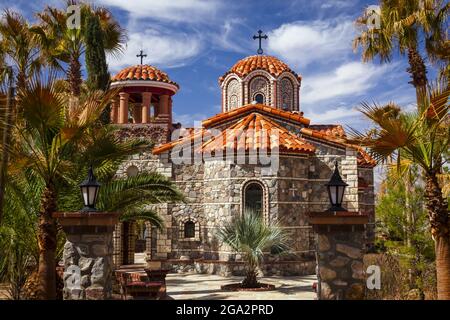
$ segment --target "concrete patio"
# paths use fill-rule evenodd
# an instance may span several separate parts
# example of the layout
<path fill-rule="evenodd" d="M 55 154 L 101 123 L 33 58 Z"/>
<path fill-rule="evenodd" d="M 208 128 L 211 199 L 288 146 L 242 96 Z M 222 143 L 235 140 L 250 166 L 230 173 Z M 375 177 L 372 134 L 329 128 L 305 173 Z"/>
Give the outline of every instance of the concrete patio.
<path fill-rule="evenodd" d="M 313 283 L 317 281 L 315 275 L 296 277 L 286 277 L 274 276 L 260 279 L 261 282 L 275 285 L 276 289 L 272 291 L 258 292 L 233 292 L 223 291 L 220 289 L 221 285 L 239 282 L 242 281 L 242 277 L 222 277 L 217 275 L 199 274 L 168 274 L 166 279 L 167 283 L 167 293 L 169 298 L 177 300 L 183 299 L 186 300 L 279 300 L 314 300 L 316 295 L 312 288 Z"/>

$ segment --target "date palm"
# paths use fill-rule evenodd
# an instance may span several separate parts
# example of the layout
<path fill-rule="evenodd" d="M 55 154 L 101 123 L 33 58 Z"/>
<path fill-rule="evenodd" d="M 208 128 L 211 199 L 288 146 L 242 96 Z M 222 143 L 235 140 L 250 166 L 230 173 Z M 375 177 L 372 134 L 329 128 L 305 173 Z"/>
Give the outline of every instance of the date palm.
<path fill-rule="evenodd" d="M 231 223 L 226 225 L 220 229 L 217 234 L 218 239 L 229 246 L 234 252 L 242 254 L 246 269 L 246 276 L 241 285 L 247 288 L 255 288 L 260 286 L 257 280 L 258 268 L 263 262 L 264 254 L 268 252 L 275 254 L 279 254 L 287 252 L 289 245 L 289 235 L 282 229 L 278 223 L 274 223 L 266 224 L 260 214 L 248 210 L 241 215 L 233 219 Z"/>
<path fill-rule="evenodd" d="M 395 158 L 400 166 L 403 159 L 411 162 L 419 167 L 423 173 L 425 184 L 425 193 L 426 207 L 431 228 L 431 233 L 435 242 L 436 260 L 436 268 L 438 287 L 438 299 L 450 299 L 450 232 L 448 203 L 442 192 L 442 186 L 437 178 L 442 174 L 444 164 L 448 162 L 448 148 L 450 141 L 449 99 L 450 90 L 447 84 L 438 83 L 435 87 L 427 90 L 427 94 L 420 98 L 417 112 L 407 113 L 401 113 L 397 118 L 387 117 L 380 117 L 383 106 L 363 104 L 360 111 L 375 124 L 376 128 L 364 133 L 354 131 L 350 142 L 355 143 L 368 148 L 374 158 L 379 162 L 384 162 L 391 158 Z"/>
<path fill-rule="evenodd" d="M 69 28 L 67 25 L 69 14 L 64 11 L 54 7 L 47 6 L 44 11 L 37 14 L 40 23 L 32 29 L 38 36 L 43 51 L 46 52 L 46 56 L 51 57 L 55 65 L 61 66 L 61 62 L 69 64 L 66 72 L 71 94 L 75 96 L 79 96 L 81 91 L 82 77 L 80 57 L 84 54 L 85 48 L 85 32 L 81 29 L 84 24 L 84 19 L 89 15 L 95 15 L 99 18 L 104 37 L 104 46 L 106 53 L 113 55 L 119 55 L 123 50 L 123 45 L 126 39 L 125 31 L 121 28 L 119 24 L 108 10 L 102 7 L 94 7 L 86 3 L 78 1 L 70 0 L 66 5 L 80 5 L 81 11 L 81 22 L 79 28 Z"/>
<path fill-rule="evenodd" d="M 394 54 L 407 55 L 409 66 L 407 70 L 411 75 L 412 79 L 411 83 L 416 89 L 418 95 L 426 90 L 427 80 L 427 72 L 424 60 L 419 50 L 419 43 L 424 41 L 427 55 L 431 60 L 436 61 L 444 59 L 448 60 L 448 56 L 444 58 L 442 45 L 448 41 L 445 28 L 446 21 L 450 7 L 448 3 L 438 0 L 381 0 L 379 19 L 380 25 L 373 28 L 367 28 L 368 19 L 374 16 L 366 14 L 357 19 L 357 25 L 362 28 L 362 32 L 354 39 L 353 44 L 354 50 L 361 46 L 363 62 L 373 60 L 377 57 L 383 62 L 389 62 Z"/>
<path fill-rule="evenodd" d="M 36 228 L 38 221 L 40 202 L 40 195 L 44 186 L 41 179 L 33 175 L 31 170 L 26 170 L 20 174 L 10 175 L 8 181 L 6 192 L 5 215 L 4 224 L 0 228 L 0 249 L 3 254 L 0 257 L 0 281 L 9 284 L 10 296 L 14 299 L 36 299 L 39 292 L 36 292 L 36 264 L 39 259 L 38 234 Z M 134 177 L 113 178 L 117 168 L 105 164 L 100 166 L 98 171 L 101 177 L 102 186 L 97 204 L 97 208 L 102 211 L 113 212 L 121 212 L 120 221 L 127 221 L 143 220 L 160 229 L 163 227 L 164 221 L 150 205 L 166 202 L 182 201 L 183 197 L 171 181 L 164 176 L 154 172 L 144 172 Z M 57 206 L 59 211 L 78 211 L 82 203 L 79 190 L 79 182 L 84 180 L 87 169 L 85 161 L 80 157 L 73 157 L 73 161 L 80 161 L 80 163 L 74 163 L 77 172 L 67 172 L 67 178 L 68 184 L 58 187 Z M 56 259 L 61 258 L 65 238 L 62 231 L 58 228 L 57 239 Z"/>
<path fill-rule="evenodd" d="M 9 164 L 8 173 L 13 176 L 19 175 L 26 171 L 40 179 L 43 186 L 40 198 L 39 218 L 38 225 L 40 298 L 47 299 L 55 299 L 55 277 L 56 223 L 51 214 L 57 210 L 58 188 L 70 182 L 68 173 L 77 168 L 74 162 L 75 155 L 83 152 L 88 148 L 96 149 L 96 157 L 92 161 L 99 159 L 114 159 L 112 160 L 101 160 L 108 166 L 114 161 L 122 161 L 128 156 L 140 151 L 149 144 L 144 142 L 131 140 L 120 144 L 108 143 L 103 140 L 91 140 L 90 138 L 98 122 L 98 118 L 115 93 L 107 93 L 95 92 L 86 97 L 81 97 L 76 105 L 68 111 L 69 102 L 66 96 L 57 91 L 54 79 L 51 75 L 45 82 L 41 77 L 36 76 L 29 83 L 27 88 L 18 92 L 17 105 L 23 108 L 23 124 L 15 123 L 12 129 L 12 143 L 8 146 L 1 145 L 1 149 L 8 148 L 11 160 Z"/>

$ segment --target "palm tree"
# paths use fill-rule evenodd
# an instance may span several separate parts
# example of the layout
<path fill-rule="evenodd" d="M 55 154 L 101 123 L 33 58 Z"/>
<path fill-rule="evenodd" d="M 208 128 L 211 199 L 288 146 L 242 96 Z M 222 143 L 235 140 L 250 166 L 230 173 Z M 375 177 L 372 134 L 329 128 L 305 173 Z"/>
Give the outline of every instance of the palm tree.
<path fill-rule="evenodd" d="M 43 62 L 36 39 L 31 27 L 22 15 L 18 13 L 9 10 L 5 10 L 2 15 L 0 25 L 0 33 L 1 37 L 0 44 L 1 55 L 6 59 L 9 59 L 14 65 L 17 76 L 17 81 L 16 85 L 19 90 L 25 87 L 28 79 L 36 72 L 39 71 L 43 64 Z"/>
<path fill-rule="evenodd" d="M 176 187 L 173 182 L 163 175 L 156 172 L 142 172 L 135 176 L 127 177 L 115 177 L 118 168 L 116 165 L 110 166 L 97 158 L 98 167 L 96 171 L 98 179 L 102 184 L 100 189 L 96 207 L 101 211 L 112 212 L 121 212 L 120 221 L 128 221 L 141 220 L 149 222 L 159 229 L 163 228 L 164 222 L 156 210 L 155 205 L 170 202 L 180 202 L 185 200 L 184 196 Z M 70 185 L 66 185 L 60 195 L 58 202 L 58 209 L 62 211 L 78 211 L 82 202 L 81 195 L 79 191 L 79 184 L 85 177 L 87 170 L 86 164 L 87 162 L 81 159 L 76 159 L 80 166 L 76 171 L 76 176 L 70 178 Z M 90 151 L 85 151 L 88 156 Z"/>
<path fill-rule="evenodd" d="M 420 37 L 424 37 L 425 47 L 427 55 L 433 62 L 449 58 L 442 54 L 443 50 L 442 45 L 446 39 L 445 25 L 450 5 L 440 0 L 380 0 L 380 27 L 367 28 L 368 15 L 361 16 L 355 23 L 364 29 L 353 41 L 354 49 L 361 47 L 363 61 L 369 61 L 379 57 L 381 62 L 389 62 L 395 52 L 408 56 L 409 67 L 407 71 L 411 74 L 412 79 L 411 83 L 416 89 L 418 95 L 426 91 L 427 79 L 425 62 L 419 51 Z"/>
<path fill-rule="evenodd" d="M 110 54 L 114 56 L 120 54 L 123 50 L 123 45 L 126 40 L 126 36 L 125 32 L 107 9 L 100 7 L 95 8 L 88 4 L 79 1 L 69 0 L 67 5 L 75 5 L 77 4 L 81 6 L 81 24 L 80 28 L 68 28 L 67 23 L 68 14 L 64 11 L 53 7 L 47 6 L 43 12 L 36 14 L 41 23 L 32 29 L 38 36 L 42 50 L 46 53 L 47 58 L 52 61 L 54 66 L 59 66 L 61 69 L 61 62 L 68 63 L 68 68 L 66 72 L 71 94 L 75 96 L 79 96 L 81 91 L 82 77 L 80 59 L 85 50 L 86 35 L 81 26 L 86 25 L 82 22 L 90 15 L 95 15 L 99 18 L 104 38 L 104 46 L 106 53 Z"/>
<path fill-rule="evenodd" d="M 14 83 L 19 90 L 25 88 L 28 79 L 41 68 L 43 61 L 38 49 L 38 45 L 29 25 L 22 15 L 6 9 L 2 14 L 0 24 L 0 82 L 4 82 L 7 78 L 9 88 L 5 91 L 7 92 L 4 112 L 5 118 L 2 120 L 9 125 L 3 126 L 2 138 L 2 142 L 5 146 L 10 143 L 10 127 L 20 116 L 20 110 L 16 110 L 13 103 L 14 96 L 14 92 L 12 88 Z M 0 225 L 2 220 L 5 188 L 5 180 L 8 161 L 8 151 L 5 147 L 1 155 L 0 178 Z M 7 67 L 7 62 L 13 65 Z"/>
<path fill-rule="evenodd" d="M 237 217 L 230 223 L 219 229 L 217 236 L 219 240 L 228 245 L 237 253 L 241 253 L 247 269 L 245 278 L 242 283 L 242 287 L 249 288 L 256 288 L 260 286 L 257 280 L 258 268 L 262 264 L 265 252 L 269 251 L 273 254 L 279 254 L 287 252 L 290 243 L 288 234 L 282 229 L 278 223 L 266 224 L 261 216 L 252 211 L 247 211 Z"/>
<path fill-rule="evenodd" d="M 450 160 L 446 157 L 450 140 L 450 128 L 448 115 L 450 90 L 447 84 L 439 83 L 433 88 L 429 88 L 426 95 L 422 96 L 416 112 L 408 113 L 401 113 L 397 118 L 387 117 L 380 117 L 382 106 L 365 104 L 360 108 L 361 112 L 375 124 L 376 128 L 365 133 L 354 131 L 350 143 L 356 143 L 367 148 L 378 162 L 384 162 L 390 158 L 396 158 L 398 164 L 405 159 L 415 164 L 422 170 L 425 182 L 425 193 L 426 207 L 431 228 L 431 233 L 435 242 L 436 260 L 436 268 L 438 287 L 438 299 L 450 299 L 450 245 L 449 214 L 447 200 L 442 193 L 442 186 L 438 180 L 444 164 Z"/>
<path fill-rule="evenodd" d="M 103 159 L 112 159 L 103 161 L 105 165 L 124 160 L 130 155 L 141 151 L 148 146 L 147 142 L 132 140 L 116 145 L 115 141 L 95 140 L 90 140 L 103 108 L 108 104 L 115 92 L 106 93 L 96 92 L 86 97 L 81 97 L 79 104 L 67 111 L 68 98 L 56 90 L 54 78 L 51 74 L 46 82 L 38 76 L 34 77 L 29 83 L 26 89 L 18 92 L 17 103 L 23 110 L 23 118 L 25 125 L 16 122 L 12 129 L 13 142 L 8 146 L 1 146 L 2 151 L 7 147 L 11 158 L 8 171 L 12 176 L 19 175 L 27 171 L 40 179 L 43 186 L 40 201 L 38 229 L 40 298 L 47 299 L 55 299 L 55 255 L 57 230 L 55 220 L 52 215 L 57 209 L 58 188 L 68 183 L 68 172 L 78 167 L 74 164 L 75 154 L 84 152 L 87 148 L 96 149 L 96 157 L 92 160 Z"/>

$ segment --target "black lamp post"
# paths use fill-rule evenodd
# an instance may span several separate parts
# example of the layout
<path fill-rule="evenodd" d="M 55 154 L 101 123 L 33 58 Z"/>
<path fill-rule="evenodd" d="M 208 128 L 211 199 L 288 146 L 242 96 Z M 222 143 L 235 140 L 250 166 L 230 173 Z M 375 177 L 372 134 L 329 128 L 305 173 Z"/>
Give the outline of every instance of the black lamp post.
<path fill-rule="evenodd" d="M 98 211 L 95 207 L 96 199 L 97 201 L 100 185 L 96 179 L 93 172 L 92 166 L 90 166 L 87 179 L 80 184 L 80 187 L 83 199 L 84 205 L 83 211 Z"/>
<path fill-rule="evenodd" d="M 328 191 L 329 199 L 331 203 L 331 207 L 327 211 L 346 211 L 346 209 L 342 207 L 342 202 L 345 189 L 348 185 L 343 181 L 341 177 L 338 168 L 338 164 L 336 160 L 335 165 L 335 169 L 333 174 L 330 180 L 326 185 Z"/>

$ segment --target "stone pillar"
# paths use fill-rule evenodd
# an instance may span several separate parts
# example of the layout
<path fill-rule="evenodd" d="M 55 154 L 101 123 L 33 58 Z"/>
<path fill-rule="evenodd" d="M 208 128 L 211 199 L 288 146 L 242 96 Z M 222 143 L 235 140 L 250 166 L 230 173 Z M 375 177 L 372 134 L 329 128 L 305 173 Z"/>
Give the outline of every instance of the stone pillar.
<path fill-rule="evenodd" d="M 351 212 L 337 212 L 336 214 L 327 212 L 309 214 L 309 221 L 313 226 L 314 230 L 317 234 L 317 254 L 318 298 L 321 300 L 356 300 L 365 299 L 366 281 L 363 262 L 363 258 L 365 247 L 365 226 L 368 221 L 369 216 Z"/>
<path fill-rule="evenodd" d="M 128 108 L 129 98 L 129 94 L 125 92 L 120 92 L 119 94 L 120 98 L 119 115 L 119 119 L 118 123 L 123 124 L 129 123 L 128 122 Z"/>
<path fill-rule="evenodd" d="M 351 211 L 360 211 L 361 209 L 359 205 L 358 196 L 358 174 L 357 155 L 357 151 L 351 148 L 347 148 L 345 158 L 341 162 L 341 173 L 344 180 L 348 185 L 345 191 L 343 202 L 344 207 Z"/>
<path fill-rule="evenodd" d="M 142 107 L 141 105 L 135 104 L 133 108 L 133 119 L 135 124 L 137 124 L 142 123 Z"/>
<path fill-rule="evenodd" d="M 118 101 L 119 100 L 116 99 L 112 100 L 111 109 L 110 121 L 115 124 L 118 123 L 118 118 L 119 110 Z"/>
<path fill-rule="evenodd" d="M 65 300 L 99 300 L 110 299 L 112 294 L 113 250 L 113 232 L 120 213 L 96 212 L 59 212 L 54 214 L 54 217 L 58 219 L 66 235 L 67 240 L 64 246 L 63 261 L 64 259 L 64 287 L 63 296 Z"/>
<path fill-rule="evenodd" d="M 169 116 L 169 95 L 161 95 L 160 98 L 160 112 L 161 112 L 160 116 L 167 117 Z"/>
<path fill-rule="evenodd" d="M 150 92 L 143 92 L 142 95 L 142 123 L 149 123 L 150 121 L 150 117 L 149 117 L 151 105 L 151 99 L 152 93 Z"/>

